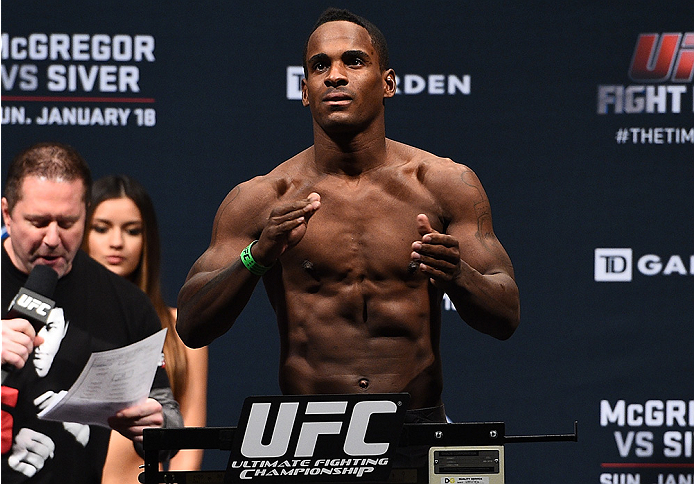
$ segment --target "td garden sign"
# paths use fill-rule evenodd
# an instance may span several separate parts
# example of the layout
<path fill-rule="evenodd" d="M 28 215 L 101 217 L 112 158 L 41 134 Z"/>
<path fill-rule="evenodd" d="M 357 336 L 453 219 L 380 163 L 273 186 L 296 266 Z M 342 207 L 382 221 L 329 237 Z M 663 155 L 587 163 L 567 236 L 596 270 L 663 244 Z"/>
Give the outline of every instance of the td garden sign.
<path fill-rule="evenodd" d="M 397 443 L 400 436 L 409 399 L 409 394 L 374 394 L 369 396 L 354 395 L 249 397 L 245 400 L 227 468 L 225 482 L 324 482 L 352 480 L 356 482 L 385 481 L 389 475 Z"/>

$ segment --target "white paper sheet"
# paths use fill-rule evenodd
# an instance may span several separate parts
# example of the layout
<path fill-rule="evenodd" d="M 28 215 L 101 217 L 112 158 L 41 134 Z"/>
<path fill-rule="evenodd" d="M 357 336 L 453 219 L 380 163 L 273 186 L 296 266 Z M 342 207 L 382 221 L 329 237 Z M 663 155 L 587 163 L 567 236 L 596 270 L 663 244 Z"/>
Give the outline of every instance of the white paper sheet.
<path fill-rule="evenodd" d="M 123 409 L 143 403 L 148 397 L 161 356 L 167 329 L 163 329 L 149 337 L 125 347 L 107 351 L 93 353 L 79 377 L 69 390 L 55 395 L 52 400 L 37 416 L 42 419 L 98 425 L 108 427 L 107 419 Z"/>

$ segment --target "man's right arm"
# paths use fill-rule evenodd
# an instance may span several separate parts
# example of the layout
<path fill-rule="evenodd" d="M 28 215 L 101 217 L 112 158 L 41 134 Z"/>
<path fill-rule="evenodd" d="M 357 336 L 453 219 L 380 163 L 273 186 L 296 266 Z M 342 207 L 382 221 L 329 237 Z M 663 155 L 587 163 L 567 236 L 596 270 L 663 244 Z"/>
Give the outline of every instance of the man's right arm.
<path fill-rule="evenodd" d="M 179 293 L 177 304 L 178 310 L 176 328 L 183 342 L 189 347 L 196 348 L 205 346 L 229 330 L 247 303 L 259 279 L 244 267 L 240 260 L 240 254 L 244 247 L 254 240 L 256 222 L 252 220 L 252 210 L 245 211 L 244 200 L 248 186 L 248 182 L 231 190 L 220 206 L 215 217 L 210 246 L 193 265 L 184 284 Z M 239 221 L 246 222 L 243 228 Z"/>
<path fill-rule="evenodd" d="M 228 260 L 217 254 L 218 250 L 208 249 L 194 265 L 178 296 L 178 316 L 176 327 L 178 333 L 182 340 L 188 347 L 195 348 L 206 346 L 229 330 L 247 303 L 260 277 L 250 273 L 240 261 L 239 255 L 243 248 L 243 243 L 239 244 L 229 243 L 225 249 L 237 255 Z M 215 264 L 215 260 L 225 260 L 221 263 Z"/>
<path fill-rule="evenodd" d="M 251 273 L 241 260 L 240 254 L 250 243 L 257 239 L 257 243 L 252 246 L 251 257 L 262 266 L 272 266 L 284 252 L 294 246 L 304 237 L 310 217 L 320 208 L 320 196 L 315 192 L 302 199 L 279 202 L 270 182 L 257 179 L 242 184 L 231 191 L 220 207 L 215 218 L 211 244 L 207 250 L 194 264 L 183 287 L 179 293 L 177 331 L 185 344 L 193 348 L 205 346 L 229 330 L 249 300 L 260 277 Z"/>

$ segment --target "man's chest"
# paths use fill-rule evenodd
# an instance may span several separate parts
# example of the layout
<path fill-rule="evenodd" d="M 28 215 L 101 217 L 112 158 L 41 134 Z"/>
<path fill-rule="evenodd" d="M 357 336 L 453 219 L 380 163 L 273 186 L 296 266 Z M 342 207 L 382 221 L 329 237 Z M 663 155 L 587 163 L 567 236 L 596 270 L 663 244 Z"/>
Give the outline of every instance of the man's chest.
<path fill-rule="evenodd" d="M 382 280 L 407 277 L 412 271 L 411 263 L 412 243 L 422 238 L 417 229 L 417 214 L 424 213 L 439 225 L 440 214 L 434 199 L 427 191 L 416 186 L 397 186 L 372 183 L 315 186 L 313 190 L 321 195 L 321 206 L 309 219 L 306 233 L 300 243 L 282 257 L 283 266 L 298 267 L 317 276 L 329 276 L 337 278 Z"/>

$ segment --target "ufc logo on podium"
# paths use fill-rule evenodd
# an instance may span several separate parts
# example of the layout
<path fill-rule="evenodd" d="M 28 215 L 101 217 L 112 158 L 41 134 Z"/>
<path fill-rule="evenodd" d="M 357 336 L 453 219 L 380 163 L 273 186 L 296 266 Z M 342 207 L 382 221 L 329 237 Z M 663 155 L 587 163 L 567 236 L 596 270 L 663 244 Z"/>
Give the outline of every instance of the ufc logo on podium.
<path fill-rule="evenodd" d="M 389 474 L 392 459 L 400 436 L 409 399 L 409 394 L 376 394 L 362 395 L 349 394 L 345 395 L 321 395 L 250 397 L 245 400 L 232 448 L 225 482 L 240 482 L 251 480 L 258 482 L 361 481 L 385 480 Z"/>

